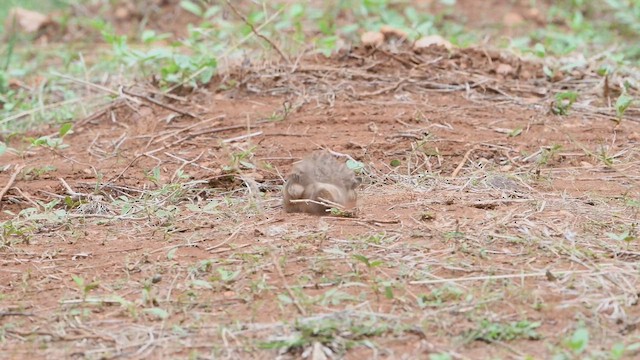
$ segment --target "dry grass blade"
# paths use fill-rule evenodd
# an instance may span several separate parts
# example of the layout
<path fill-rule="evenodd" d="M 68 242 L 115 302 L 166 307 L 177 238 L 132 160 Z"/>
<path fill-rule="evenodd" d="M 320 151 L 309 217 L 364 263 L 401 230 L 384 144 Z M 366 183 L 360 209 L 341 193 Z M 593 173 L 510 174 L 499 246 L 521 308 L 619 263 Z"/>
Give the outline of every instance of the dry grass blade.
<path fill-rule="evenodd" d="M 0 191 L 0 205 L 3 199 L 3 198 L 8 191 L 13 185 L 14 184 L 17 177 L 22 170 L 25 166 L 23 165 L 20 165 L 16 166 L 7 183 Z"/>
<path fill-rule="evenodd" d="M 182 115 L 190 117 L 196 119 L 201 120 L 203 119 L 199 116 L 187 111 L 179 109 L 173 106 L 152 98 L 148 96 L 136 93 L 130 91 L 122 88 L 122 92 L 127 95 L 132 96 L 139 98 L 156 105 Z"/>
<path fill-rule="evenodd" d="M 231 3 L 229 0 L 224 0 L 228 6 L 246 25 L 250 27 L 251 31 L 257 36 L 262 39 L 270 45 L 288 65 L 291 65 L 291 61 L 288 58 L 276 44 L 268 38 L 260 33 L 246 18 L 246 17 L 239 12 Z"/>

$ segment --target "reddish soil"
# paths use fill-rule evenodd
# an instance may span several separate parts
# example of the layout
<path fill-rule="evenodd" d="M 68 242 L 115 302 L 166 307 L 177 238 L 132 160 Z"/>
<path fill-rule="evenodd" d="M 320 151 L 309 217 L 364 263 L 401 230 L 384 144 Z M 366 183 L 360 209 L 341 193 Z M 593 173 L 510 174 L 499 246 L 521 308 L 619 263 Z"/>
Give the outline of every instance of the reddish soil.
<path fill-rule="evenodd" d="M 206 89 L 169 96 L 156 95 L 150 86 L 138 86 L 96 115 L 77 121 L 64 149 L 28 148 L 19 136 L 8 140 L 15 151 L 2 156 L 0 163 L 25 167 L 2 200 L 0 221 L 14 220 L 21 233 L 5 233 L 0 255 L 0 350 L 5 358 L 112 358 L 174 358 L 178 357 L 295 358 L 307 350 L 320 358 L 321 346 L 313 352 L 313 341 L 345 358 L 424 358 L 435 352 L 448 352 L 454 359 L 548 357 L 566 349 L 562 342 L 582 322 L 589 328 L 593 350 L 608 351 L 614 343 L 638 338 L 639 311 L 637 304 L 637 240 L 627 245 L 609 238 L 637 222 L 637 209 L 628 202 L 640 199 L 639 111 L 633 108 L 619 125 L 613 120 L 615 112 L 596 94 L 574 105 L 567 116 L 552 115 L 553 95 L 569 87 L 580 90 L 601 86 L 589 71 L 546 79 L 539 64 L 481 49 L 453 50 L 431 48 L 418 52 L 357 49 L 328 58 L 306 56 L 294 68 L 272 64 L 232 69 L 217 77 Z M 357 218 L 320 217 L 282 212 L 280 187 L 293 162 L 319 147 L 346 154 L 366 165 Z M 307 321 L 324 319 L 343 324 L 350 321 L 370 331 L 381 325 L 385 330 L 357 338 L 354 326 L 332 332 L 329 340 L 316 334 L 311 343 L 291 350 L 264 350 L 260 343 L 288 338 Z M 503 324 L 521 321 L 540 322 L 536 337 L 490 342 L 470 338 L 482 320 Z M 97 284 L 84 294 L 73 275 Z M 86 201 L 86 205 L 65 206 L 65 196 Z M 0 172 L 0 184 L 6 185 L 14 169 Z M 32 207 L 43 217 L 16 214 Z M 383 262 L 368 266 L 353 255 Z M 56 127 L 28 135 L 56 134 Z M 348 339 L 357 342 L 345 349 Z"/>

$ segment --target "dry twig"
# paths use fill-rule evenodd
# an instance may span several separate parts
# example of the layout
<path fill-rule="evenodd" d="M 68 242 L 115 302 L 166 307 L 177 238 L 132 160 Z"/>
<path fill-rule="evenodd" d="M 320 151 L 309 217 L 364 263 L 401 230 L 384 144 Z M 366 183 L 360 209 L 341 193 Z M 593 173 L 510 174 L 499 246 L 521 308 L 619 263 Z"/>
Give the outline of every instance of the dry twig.
<path fill-rule="evenodd" d="M 202 120 L 200 116 L 194 114 L 188 111 L 182 110 L 177 108 L 173 106 L 162 102 L 145 95 L 135 93 L 130 91 L 123 88 L 122 92 L 127 95 L 136 97 L 147 101 L 151 103 L 159 106 L 182 115 L 190 117 L 195 119 Z"/>
<path fill-rule="evenodd" d="M 274 257 L 272 262 L 273 262 L 275 268 L 280 277 L 287 292 L 292 300 L 293 303 L 301 315 L 306 316 L 306 312 L 302 306 L 298 302 L 297 298 L 288 284 L 286 280 L 286 278 L 280 265 L 277 259 Z"/>
<path fill-rule="evenodd" d="M 23 165 L 18 165 L 15 169 L 4 188 L 0 191 L 0 205 L 2 201 L 2 200 L 4 196 L 13 185 L 18 175 L 22 170 L 25 166 Z"/>

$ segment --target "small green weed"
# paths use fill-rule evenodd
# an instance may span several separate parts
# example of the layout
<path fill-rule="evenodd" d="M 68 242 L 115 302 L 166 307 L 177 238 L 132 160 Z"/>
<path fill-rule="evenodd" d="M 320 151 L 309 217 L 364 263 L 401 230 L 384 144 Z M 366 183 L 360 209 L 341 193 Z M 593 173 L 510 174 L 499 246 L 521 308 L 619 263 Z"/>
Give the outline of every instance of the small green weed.
<path fill-rule="evenodd" d="M 549 148 L 544 148 L 541 153 L 537 161 L 538 165 L 545 165 L 549 164 L 550 161 L 555 158 L 558 153 L 562 150 L 562 146 L 558 144 L 554 144 Z"/>
<path fill-rule="evenodd" d="M 299 351 L 312 345 L 315 343 L 319 343 L 330 348 L 335 352 L 341 353 L 360 344 L 367 343 L 367 338 L 375 336 L 379 336 L 393 329 L 392 326 L 382 319 L 374 317 L 364 318 L 350 318 L 328 318 L 310 321 L 300 321 L 295 325 L 293 334 L 285 338 L 261 342 L 258 346 L 263 349 L 285 349 L 289 351 Z"/>
<path fill-rule="evenodd" d="M 631 106 L 634 101 L 633 97 L 625 93 L 622 93 L 618 98 L 615 103 L 616 115 L 618 122 L 621 122 L 624 115 L 627 109 Z"/>
<path fill-rule="evenodd" d="M 478 324 L 476 328 L 467 332 L 464 336 L 465 342 L 478 341 L 482 341 L 490 343 L 496 341 L 510 341 L 518 339 L 538 340 L 540 336 L 535 330 L 542 324 L 539 322 L 532 322 L 525 320 L 508 323 L 495 323 L 485 319 Z"/>
<path fill-rule="evenodd" d="M 77 276 L 73 275 L 72 278 L 80 290 L 82 294 L 83 298 L 83 300 L 87 298 L 89 292 L 99 287 L 99 282 L 95 281 L 88 283 L 86 282 L 84 278 Z"/>
<path fill-rule="evenodd" d="M 459 301 L 465 293 L 459 288 L 454 286 L 449 285 L 445 285 L 445 286 L 432 290 L 431 293 L 418 296 L 417 301 L 418 306 L 423 309 L 429 307 L 440 307 L 449 302 L 454 301 Z"/>
<path fill-rule="evenodd" d="M 564 92 L 556 94 L 555 99 L 551 107 L 552 113 L 556 115 L 568 115 L 569 111 L 571 107 L 576 101 L 578 97 L 578 93 L 571 91 L 569 92 Z"/>

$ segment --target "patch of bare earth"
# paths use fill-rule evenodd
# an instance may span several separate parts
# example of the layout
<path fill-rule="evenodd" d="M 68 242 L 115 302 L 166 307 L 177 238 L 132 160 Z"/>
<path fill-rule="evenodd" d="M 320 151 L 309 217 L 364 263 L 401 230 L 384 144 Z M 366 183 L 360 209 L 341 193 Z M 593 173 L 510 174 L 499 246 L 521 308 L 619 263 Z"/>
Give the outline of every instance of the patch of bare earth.
<path fill-rule="evenodd" d="M 52 358 L 168 358 L 185 357 L 272 358 L 276 357 L 425 358 L 429 353 L 448 352 L 454 358 L 523 357 L 546 358 L 564 348 L 561 341 L 583 322 L 591 334 L 590 349 L 605 350 L 638 334 L 638 243 L 615 240 L 607 235 L 635 231 L 639 199 L 639 112 L 631 108 L 620 125 L 613 121 L 615 111 L 594 90 L 604 85 L 588 71 L 547 81 L 539 65 L 479 49 L 447 51 L 433 48 L 420 52 L 355 49 L 330 58 L 304 57 L 293 66 L 270 64 L 233 69 L 219 76 L 206 90 L 167 96 L 147 85 L 126 89 L 110 107 L 76 123 L 65 149 L 26 148 L 19 138 L 9 144 L 18 151 L 2 156 L 2 164 L 25 165 L 2 200 L 4 228 L 0 261 L 0 350 L 5 358 L 45 357 Z M 363 164 L 358 217 L 346 218 L 283 213 L 280 188 L 293 162 L 317 148 L 326 148 Z M 540 325 L 514 339 L 481 340 L 483 322 L 505 325 L 522 322 Z M 550 113 L 555 93 L 571 88 L 590 99 L 574 104 L 567 117 Z M 0 174 L 0 184 L 7 183 L 15 166 Z"/>

